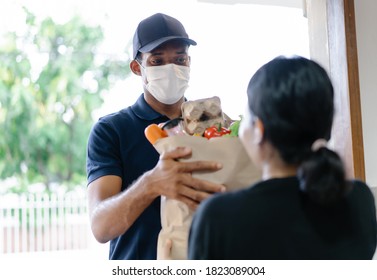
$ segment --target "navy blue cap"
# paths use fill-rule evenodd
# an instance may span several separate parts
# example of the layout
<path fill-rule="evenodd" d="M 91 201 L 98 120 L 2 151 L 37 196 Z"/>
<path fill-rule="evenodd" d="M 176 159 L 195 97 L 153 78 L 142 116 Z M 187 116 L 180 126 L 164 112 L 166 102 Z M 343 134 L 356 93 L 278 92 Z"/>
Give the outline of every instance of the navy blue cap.
<path fill-rule="evenodd" d="M 135 59 L 138 53 L 141 52 L 142 53 L 149 52 L 157 47 L 162 44 L 170 40 L 176 39 L 180 39 L 186 42 L 190 45 L 196 45 L 197 43 L 193 40 L 189 38 L 182 23 L 176 19 L 170 16 L 161 13 L 157 13 L 147 18 L 140 22 L 135 32 L 133 40 L 133 58 Z"/>

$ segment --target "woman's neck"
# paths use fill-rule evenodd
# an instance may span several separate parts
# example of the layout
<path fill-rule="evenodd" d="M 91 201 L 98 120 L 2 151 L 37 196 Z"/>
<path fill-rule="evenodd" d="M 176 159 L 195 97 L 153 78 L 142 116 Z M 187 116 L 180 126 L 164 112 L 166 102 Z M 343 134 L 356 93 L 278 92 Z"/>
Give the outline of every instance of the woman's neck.
<path fill-rule="evenodd" d="M 262 176 L 263 180 L 265 180 L 275 178 L 282 178 L 296 176 L 297 172 L 297 168 L 293 166 L 282 166 L 278 167 L 272 164 L 265 164 L 263 167 L 262 172 Z"/>
<path fill-rule="evenodd" d="M 295 165 L 290 165 L 285 162 L 281 159 L 280 155 L 275 149 L 271 149 L 268 154 L 263 161 L 262 166 L 262 176 L 263 180 L 265 180 L 275 178 L 283 178 L 287 177 L 296 176 L 298 167 Z"/>

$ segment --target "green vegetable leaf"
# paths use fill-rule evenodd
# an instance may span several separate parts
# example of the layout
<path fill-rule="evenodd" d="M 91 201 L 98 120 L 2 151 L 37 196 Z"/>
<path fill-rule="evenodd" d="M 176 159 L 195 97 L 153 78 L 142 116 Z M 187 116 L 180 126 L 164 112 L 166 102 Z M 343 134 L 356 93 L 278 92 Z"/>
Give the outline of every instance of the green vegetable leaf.
<path fill-rule="evenodd" d="M 231 132 L 230 135 L 230 136 L 234 136 L 238 137 L 238 134 L 240 123 L 242 119 L 242 115 L 240 115 L 240 120 L 237 120 L 232 123 L 229 128 Z"/>

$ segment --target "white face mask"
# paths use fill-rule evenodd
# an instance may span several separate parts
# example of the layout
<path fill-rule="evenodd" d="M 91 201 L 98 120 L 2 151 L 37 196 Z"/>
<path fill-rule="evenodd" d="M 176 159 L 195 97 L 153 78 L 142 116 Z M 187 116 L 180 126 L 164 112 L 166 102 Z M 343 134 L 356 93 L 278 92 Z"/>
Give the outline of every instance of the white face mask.
<path fill-rule="evenodd" d="M 188 88 L 188 84 L 190 77 L 190 67 L 186 66 L 182 66 L 174 64 L 168 64 L 160 66 L 152 66 L 144 68 L 148 83 L 145 88 L 160 102 L 166 104 L 173 104 L 179 101 L 184 95 L 185 90 Z"/>

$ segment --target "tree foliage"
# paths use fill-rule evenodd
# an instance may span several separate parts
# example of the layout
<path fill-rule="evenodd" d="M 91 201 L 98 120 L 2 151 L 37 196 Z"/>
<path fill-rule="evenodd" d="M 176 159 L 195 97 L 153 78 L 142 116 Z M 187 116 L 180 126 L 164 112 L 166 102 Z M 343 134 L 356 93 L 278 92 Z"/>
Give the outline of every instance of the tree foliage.
<path fill-rule="evenodd" d="M 93 122 L 91 115 L 94 109 L 99 108 L 103 102 L 101 93 L 111 87 L 111 82 L 119 78 L 123 79 L 129 75 L 129 59 L 111 59 L 98 53 L 98 49 L 105 36 L 100 26 L 89 26 L 77 15 L 64 24 L 58 24 L 51 18 L 46 18 L 39 22 L 35 16 L 25 9 L 26 28 L 23 35 L 12 32 L 5 34 L 0 44 L 0 127 L 1 131 L 0 144 L 0 179 L 11 177 L 19 178 L 19 187 L 38 182 L 43 182 L 47 188 L 53 183 L 74 185 L 85 180 L 85 158 L 87 138 Z"/>

